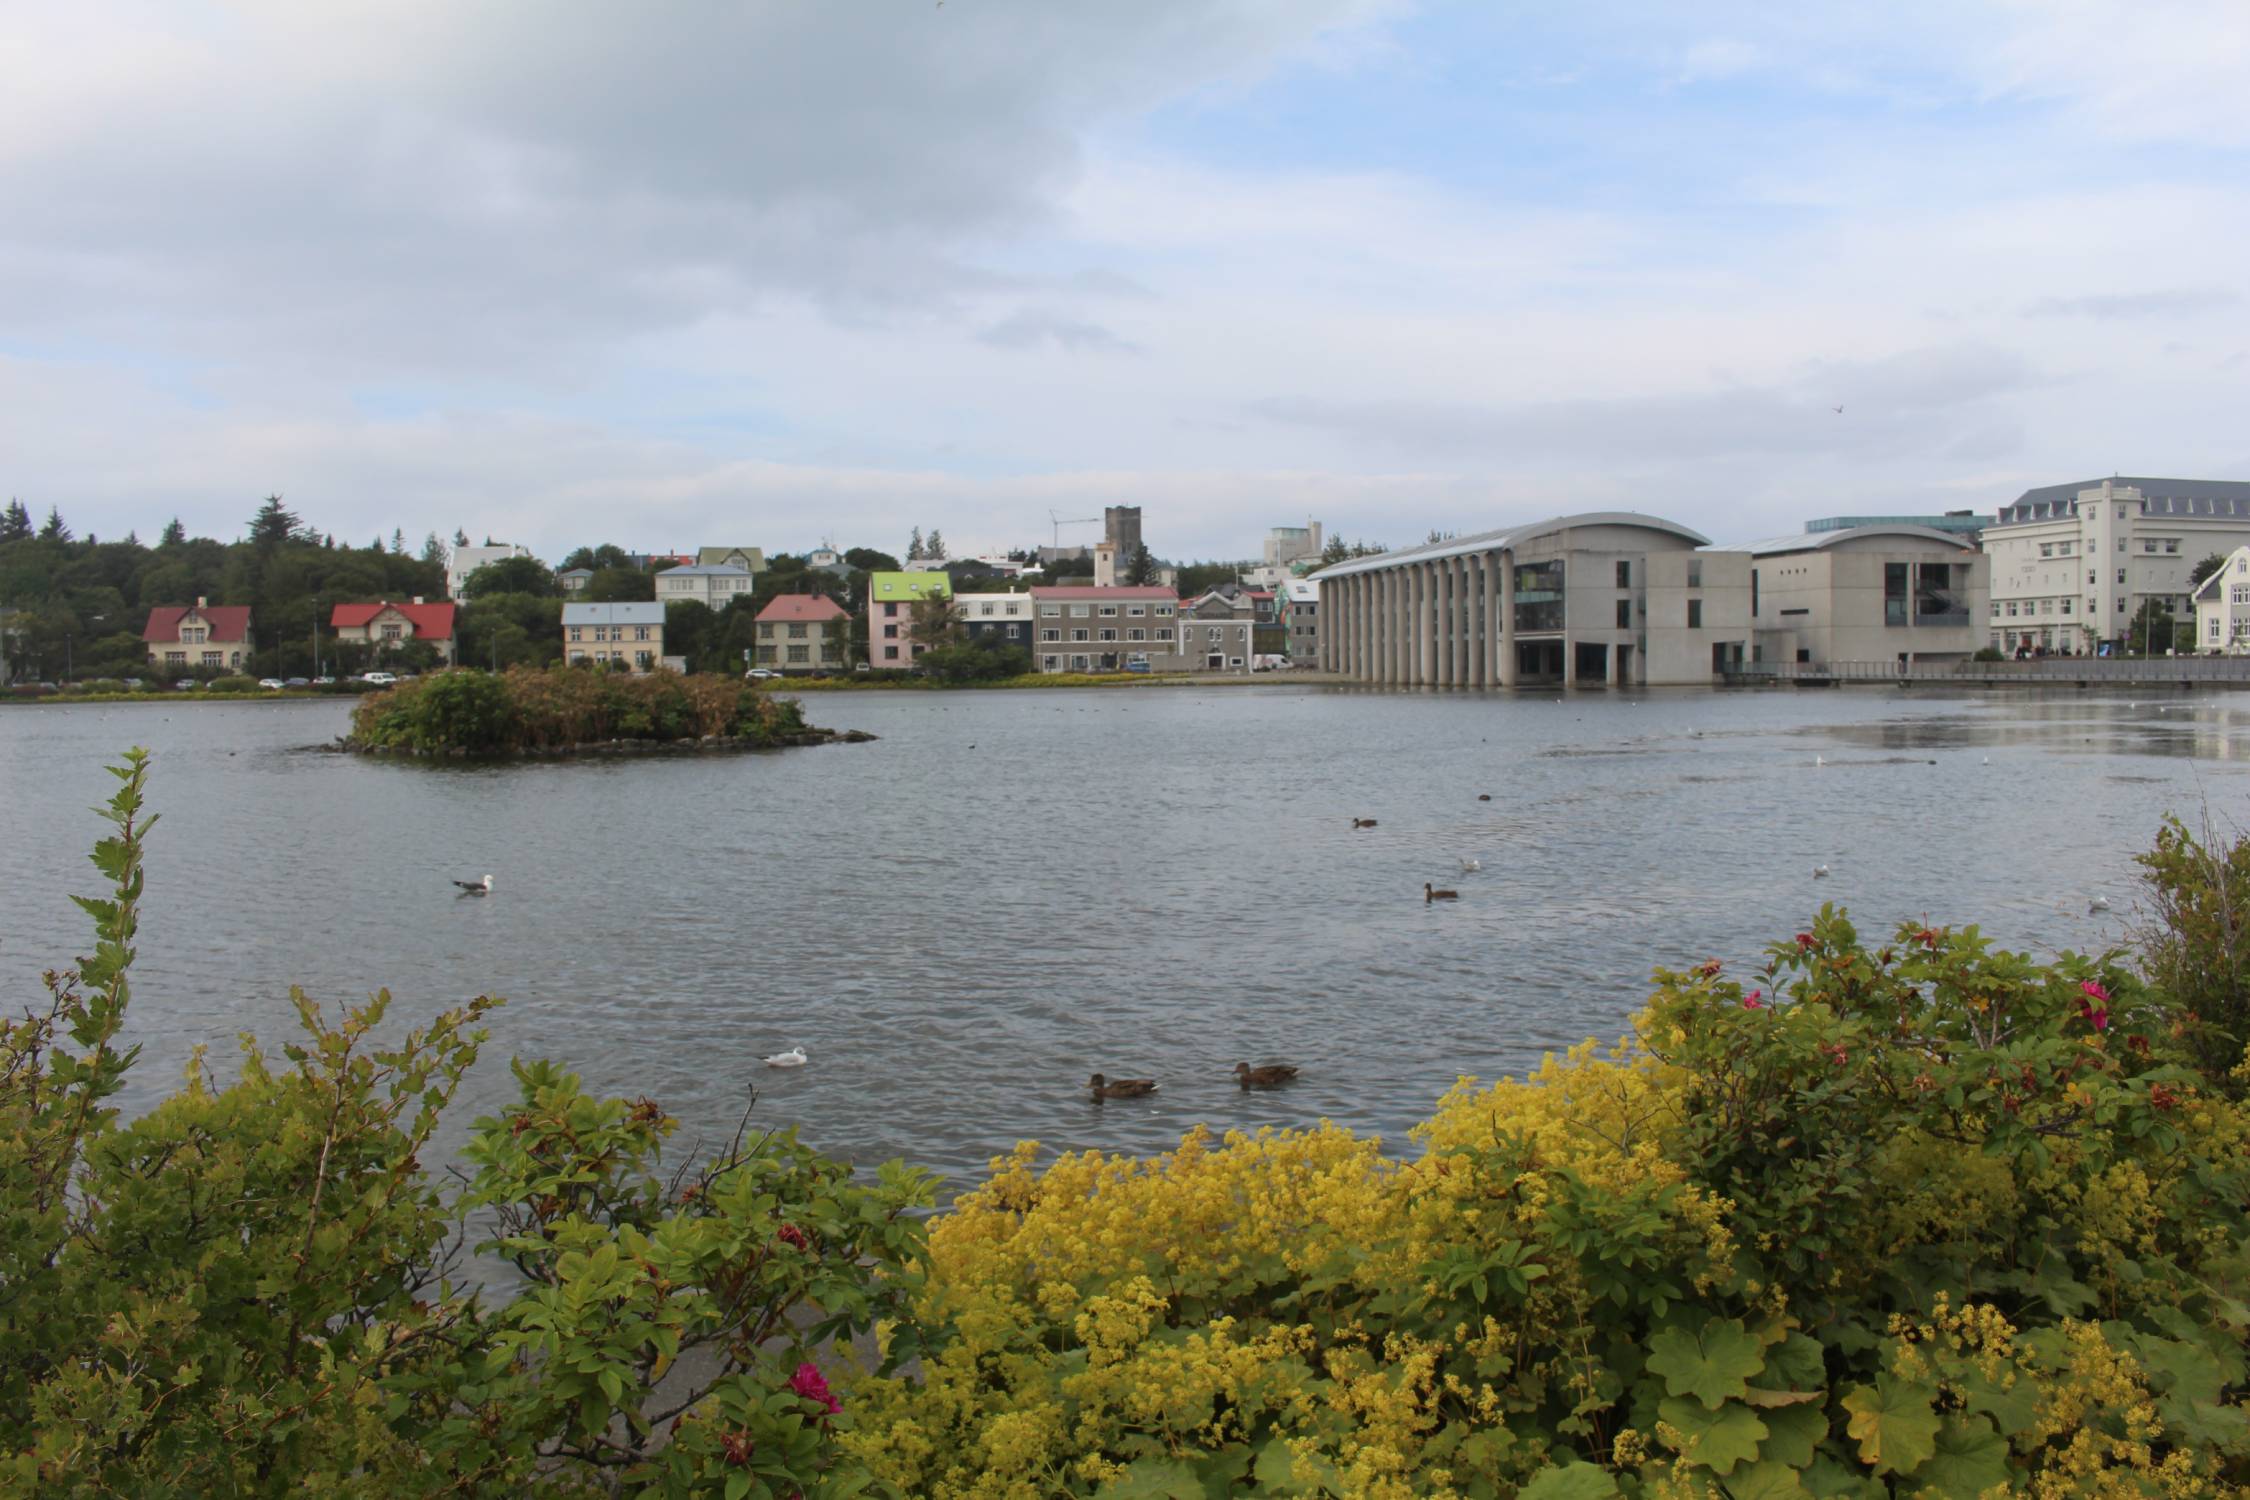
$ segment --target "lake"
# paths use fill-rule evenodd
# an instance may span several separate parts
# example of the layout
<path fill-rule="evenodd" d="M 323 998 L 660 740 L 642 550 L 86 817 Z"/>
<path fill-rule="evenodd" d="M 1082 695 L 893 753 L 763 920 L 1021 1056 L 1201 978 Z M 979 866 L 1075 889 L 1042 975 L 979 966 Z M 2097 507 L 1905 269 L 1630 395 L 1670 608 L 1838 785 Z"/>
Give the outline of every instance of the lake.
<path fill-rule="evenodd" d="M 2121 940 L 2137 893 L 2132 861 L 2168 810 L 2240 826 L 2250 774 L 2250 697 L 1908 696 L 1879 691 L 1444 694 L 1279 686 L 808 695 L 814 722 L 878 733 L 879 742 L 740 756 L 458 768 L 306 753 L 345 728 L 345 703 L 93 706 L 0 710 L 0 1002 L 34 1004 L 42 970 L 81 950 L 87 929 L 65 894 L 98 889 L 84 854 L 102 826 L 86 809 L 114 787 L 100 767 L 135 743 L 154 750 L 154 832 L 130 1035 L 146 1046 L 126 1106 L 146 1107 L 200 1042 L 225 1066 L 238 1031 L 286 1040 L 292 982 L 333 1006 L 387 986 L 404 1021 L 483 992 L 509 997 L 448 1135 L 509 1096 L 508 1054 L 553 1056 L 605 1091 L 655 1096 L 705 1139 L 725 1133 L 756 1088 L 756 1122 L 801 1124 L 813 1145 L 864 1161 L 898 1154 L 963 1179 L 1022 1137 L 1055 1147 L 1166 1148 L 1186 1129 L 1336 1121 L 1402 1139 L 1457 1076 L 1521 1072 L 1547 1050 L 1620 1032 L 1657 964 L 1748 963 L 1830 900 L 1875 932 L 1904 919 L 1978 923 L 2010 947 L 2094 949 Z M 1304 1079 L 1288 1091 L 1243 1095 L 1227 1076 L 1236 1060 L 1297 1062 Z M 1162 1080 L 1153 1100 L 1093 1106 L 1083 1083 L 1093 1071 Z M 797 1043 L 811 1066 L 777 1073 L 758 1060 Z M 491 872 L 490 898 L 458 898 L 449 880 Z M 1424 904 L 1424 882 L 1459 888 L 1458 903 Z"/>

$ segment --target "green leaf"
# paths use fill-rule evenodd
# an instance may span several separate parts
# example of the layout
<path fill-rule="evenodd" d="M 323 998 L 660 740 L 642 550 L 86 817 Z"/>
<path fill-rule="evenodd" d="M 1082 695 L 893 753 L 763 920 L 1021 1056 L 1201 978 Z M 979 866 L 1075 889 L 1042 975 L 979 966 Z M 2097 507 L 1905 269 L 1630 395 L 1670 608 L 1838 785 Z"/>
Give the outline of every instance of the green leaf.
<path fill-rule="evenodd" d="M 1104 1484 L 1096 1494 L 1108 1500 L 1205 1500 L 1205 1487 L 1190 1465 L 1176 1459 L 1151 1456 L 1138 1459 L 1120 1476 Z"/>
<path fill-rule="evenodd" d="M 1694 1401 L 1673 1397 L 1659 1403 L 1659 1419 L 1679 1431 L 1684 1441 L 1683 1456 L 1724 1476 L 1739 1463 L 1756 1458 L 1759 1444 L 1769 1434 L 1766 1424 L 1747 1406 L 1732 1403 L 1713 1411 Z"/>
<path fill-rule="evenodd" d="M 1980 1372 L 1972 1370 L 1957 1378 L 1968 1411 L 1990 1417 L 2002 1434 L 2012 1437 L 2028 1430 L 2037 1419 L 2037 1384 L 2029 1378 L 2018 1378 L 2012 1386 L 2004 1387 Z"/>
<path fill-rule="evenodd" d="M 1724 1481 L 1726 1492 L 1735 1500 L 1798 1500 L 1808 1494 L 1795 1467 L 1768 1458 L 1745 1466 Z"/>
<path fill-rule="evenodd" d="M 1762 1460 L 1775 1461 L 1793 1468 L 1803 1468 L 1811 1463 L 1816 1447 L 1828 1434 L 1829 1422 L 1825 1412 L 1818 1406 L 1799 1406 L 1767 1411 L 1760 1415 L 1768 1429 L 1768 1438 L 1759 1451 Z"/>
<path fill-rule="evenodd" d="M 1671 1396 L 1693 1395 L 1708 1408 L 1717 1408 L 1725 1401 L 1745 1395 L 1748 1378 L 1764 1369 L 1764 1348 L 1738 1319 L 1708 1320 L 1700 1333 L 1692 1335 L 1677 1327 L 1659 1331 L 1650 1341 L 1649 1370 L 1663 1377 Z"/>
<path fill-rule="evenodd" d="M 1861 1457 L 1879 1473 L 1904 1473 L 1914 1469 L 1933 1456 L 1939 1421 L 1931 1408 L 1935 1392 L 1924 1384 L 1903 1382 L 1887 1374 L 1878 1376 L 1876 1386 L 1856 1385 L 1841 1402 L 1851 1414 L 1847 1427 L 1848 1435 L 1858 1443 Z"/>
<path fill-rule="evenodd" d="M 1948 1500 L 1972 1500 L 1992 1488 L 2009 1486 L 2011 1479 L 2007 1443 L 1984 1417 L 1946 1416 L 1936 1439 L 1934 1455 L 1914 1473 L 1911 1483 Z"/>
<path fill-rule="evenodd" d="M 1824 1350 L 1819 1341 L 1799 1332 L 1792 1332 L 1765 1351 L 1764 1377 L 1768 1385 L 1798 1391 L 1824 1389 L 1828 1382 Z"/>
<path fill-rule="evenodd" d="M 1619 1493 L 1618 1486 L 1610 1473 L 1594 1464 L 1574 1460 L 1545 1469 L 1518 1492 L 1518 1500 L 1601 1500 Z"/>

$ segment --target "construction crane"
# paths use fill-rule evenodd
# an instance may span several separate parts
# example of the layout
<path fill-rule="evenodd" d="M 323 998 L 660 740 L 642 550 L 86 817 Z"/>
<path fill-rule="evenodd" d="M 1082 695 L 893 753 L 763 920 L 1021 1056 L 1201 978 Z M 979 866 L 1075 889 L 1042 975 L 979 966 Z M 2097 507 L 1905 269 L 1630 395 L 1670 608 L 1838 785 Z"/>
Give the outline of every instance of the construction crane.
<path fill-rule="evenodd" d="M 1050 508 L 1050 516 L 1053 527 L 1053 546 L 1060 549 L 1059 533 L 1061 525 L 1105 524 L 1105 517 L 1077 518 L 1062 518 L 1056 510 Z"/>

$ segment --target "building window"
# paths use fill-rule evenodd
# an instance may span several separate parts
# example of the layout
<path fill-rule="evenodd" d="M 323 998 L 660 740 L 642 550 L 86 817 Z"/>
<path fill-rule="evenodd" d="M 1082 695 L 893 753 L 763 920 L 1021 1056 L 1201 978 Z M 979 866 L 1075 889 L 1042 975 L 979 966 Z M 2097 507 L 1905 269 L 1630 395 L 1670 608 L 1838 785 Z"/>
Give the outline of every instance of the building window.
<path fill-rule="evenodd" d="M 2117 541 L 2117 551 L 2121 554 L 2127 553 L 2128 548 L 2128 543 L 2127 539 L 2120 537 Z"/>
<path fill-rule="evenodd" d="M 895 661 L 898 657 L 898 647 L 893 645 L 883 647 L 884 659 Z"/>
<path fill-rule="evenodd" d="M 1999 618 L 2001 615 L 2002 606 L 2000 601 L 1995 600 L 1991 602 L 1990 606 L 1992 618 Z"/>
<path fill-rule="evenodd" d="M 2046 558 L 2054 556 L 2054 546 L 2050 543 L 2043 543 L 2040 547 L 2040 556 Z"/>
<path fill-rule="evenodd" d="M 1062 614 L 1061 606 L 1056 604 L 1043 604 L 1040 608 L 1040 616 L 1051 618 L 1058 617 Z"/>
<path fill-rule="evenodd" d="M 2096 570 L 2089 569 L 2087 575 L 2087 584 L 2092 587 L 2097 581 L 2097 575 Z"/>
<path fill-rule="evenodd" d="M 786 648 L 789 662 L 796 664 L 807 664 L 810 660 L 810 647 L 806 645 L 791 645 Z"/>
<path fill-rule="evenodd" d="M 2060 614 L 2067 616 L 2073 614 L 2073 599 L 2065 597 L 2060 602 Z"/>
<path fill-rule="evenodd" d="M 1137 642 L 1145 640 L 1146 634 L 1144 628 L 1128 628 L 1126 637 L 1128 641 Z"/>
<path fill-rule="evenodd" d="M 790 639 L 807 639 L 807 626 L 802 623 L 790 623 L 787 628 L 787 634 Z"/>
<path fill-rule="evenodd" d="M 1631 566 L 1629 561 L 1621 560 L 1616 563 L 1616 587 L 1620 589 L 1631 589 Z"/>
<path fill-rule="evenodd" d="M 1042 631 L 1041 638 L 1043 643 L 1060 643 L 1060 630 L 1055 628 L 1047 628 Z"/>
<path fill-rule="evenodd" d="M 1072 629 L 1071 636 L 1072 642 L 1085 642 L 1089 640 L 1089 629 L 1082 627 Z"/>
<path fill-rule="evenodd" d="M 1146 607 L 1139 604 L 1127 605 L 1126 613 L 1130 617 L 1143 617 L 1146 613 Z"/>
<path fill-rule="evenodd" d="M 574 626 L 569 628 L 568 635 L 569 641 L 574 643 L 582 641 L 582 634 L 581 627 Z"/>
<path fill-rule="evenodd" d="M 2178 554 L 2180 544 L 2178 539 L 2165 539 L 2162 549 L 2168 554 Z"/>
<path fill-rule="evenodd" d="M 166 651 L 165 660 L 168 665 L 186 665 L 186 651 Z"/>
<path fill-rule="evenodd" d="M 2121 613 L 2125 612 L 2126 606 L 2126 600 L 2121 597 L 2116 600 L 2116 612 Z"/>
<path fill-rule="evenodd" d="M 1117 614 L 1117 605 L 1106 604 L 1099 607 L 1099 616 L 1107 618 L 1114 618 Z"/>
<path fill-rule="evenodd" d="M 2123 568 L 2117 570 L 2117 581 L 2120 586 L 2126 585 L 2127 580 L 2127 570 Z"/>
<path fill-rule="evenodd" d="M 884 603 L 884 618 L 896 618 L 898 609 L 897 603 Z"/>
<path fill-rule="evenodd" d="M 1020 637 L 1021 628 L 1018 624 L 1010 623 L 1005 626 L 1006 639 L 1015 640 Z"/>
<path fill-rule="evenodd" d="M 2011 600 L 2007 602 L 2006 610 L 2008 617 L 2014 617 L 2018 615 L 2019 611 L 2018 605 L 2016 601 Z"/>
<path fill-rule="evenodd" d="M 650 639 L 650 627 L 642 626 L 636 628 L 635 640 L 640 641 L 646 641 Z M 645 656 L 646 652 L 641 654 Z"/>
<path fill-rule="evenodd" d="M 1068 607 L 1069 615 L 1073 618 L 1086 618 L 1090 616 L 1092 606 L 1082 603 L 1075 603 Z"/>
<path fill-rule="evenodd" d="M 1702 601 L 1698 599 L 1689 599 L 1687 603 L 1687 627 L 1691 629 L 1700 629 L 1703 623 L 1702 612 Z"/>
<path fill-rule="evenodd" d="M 1702 568 L 1701 559 L 1691 558 L 1687 563 L 1687 573 L 1686 586 L 1690 588 L 1700 588 L 1702 581 Z"/>

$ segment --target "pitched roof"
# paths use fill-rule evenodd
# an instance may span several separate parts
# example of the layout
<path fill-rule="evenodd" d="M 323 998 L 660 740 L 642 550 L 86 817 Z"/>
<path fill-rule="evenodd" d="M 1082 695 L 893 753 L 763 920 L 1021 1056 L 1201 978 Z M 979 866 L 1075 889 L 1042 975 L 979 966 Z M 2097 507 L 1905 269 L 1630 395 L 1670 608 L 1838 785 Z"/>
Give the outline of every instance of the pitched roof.
<path fill-rule="evenodd" d="M 2217 602 L 2220 598 L 2220 590 L 2227 581 L 2230 573 L 2239 574 L 2250 561 L 2250 546 L 2243 546 L 2226 555 L 2220 567 L 2208 576 L 2194 591 L 2192 597 L 2198 602 Z"/>
<path fill-rule="evenodd" d="M 786 594 L 776 597 L 754 617 L 760 622 L 823 623 L 829 620 L 846 617 L 847 611 L 832 600 L 820 595 Z"/>
<path fill-rule="evenodd" d="M 660 579 L 682 577 L 750 577 L 750 570 L 737 565 L 720 563 L 705 564 L 698 563 L 668 569 L 656 576 Z"/>
<path fill-rule="evenodd" d="M 340 603 L 334 606 L 331 622 L 332 629 L 365 628 L 387 610 L 396 612 L 412 624 L 414 639 L 439 640 L 453 637 L 457 608 L 453 603 L 402 603 L 381 601 L 374 603 Z"/>
<path fill-rule="evenodd" d="M 872 601 L 897 602 L 915 600 L 931 596 L 952 597 L 951 579 L 942 572 L 925 572 L 883 571 L 870 574 L 869 596 Z"/>
<path fill-rule="evenodd" d="M 761 571 L 765 567 L 762 549 L 754 547 L 699 547 L 696 558 L 697 563 L 707 565 L 723 564 L 730 557 L 741 556 L 750 571 Z"/>
<path fill-rule="evenodd" d="M 609 625 L 662 625 L 665 621 L 665 604 L 653 601 L 621 601 L 617 602 L 566 602 L 562 607 L 562 624 L 566 626 Z"/>
<path fill-rule="evenodd" d="M 199 617 L 209 627 L 209 640 L 213 642 L 245 640 L 248 634 L 252 606 L 159 606 L 152 608 L 142 636 L 146 643 L 178 642 L 181 623 L 190 616 Z"/>
<path fill-rule="evenodd" d="M 2077 495 L 2087 491 L 2100 491 L 2105 482 L 2118 490 L 2134 488 L 2146 503 L 2146 514 L 2164 516 L 2239 519 L 2250 515 L 2250 481 L 2208 480 L 2114 475 L 2110 478 L 2029 488 L 2011 504 L 2000 507 L 1997 526 L 2071 517 Z"/>

